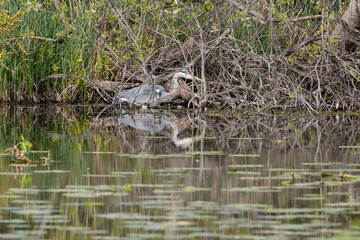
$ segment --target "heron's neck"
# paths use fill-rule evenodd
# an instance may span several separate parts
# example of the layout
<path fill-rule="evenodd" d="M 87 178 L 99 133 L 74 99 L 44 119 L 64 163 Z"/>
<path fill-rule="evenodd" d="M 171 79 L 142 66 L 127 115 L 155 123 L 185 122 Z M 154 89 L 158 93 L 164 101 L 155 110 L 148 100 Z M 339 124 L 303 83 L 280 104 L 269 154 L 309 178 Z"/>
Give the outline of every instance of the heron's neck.
<path fill-rule="evenodd" d="M 176 123 L 173 119 L 168 119 L 164 122 L 169 125 L 170 125 L 173 130 L 173 131 L 171 135 L 172 140 L 176 146 L 180 147 L 184 149 L 189 148 L 192 142 L 192 137 L 188 138 L 178 139 L 179 129 L 178 125 Z"/>
<path fill-rule="evenodd" d="M 179 133 L 179 128 L 175 121 L 172 119 L 168 117 L 164 117 L 165 123 L 165 124 L 169 125 L 172 129 L 173 130 L 171 136 L 174 143 L 178 142 L 178 138 L 177 137 Z"/>
<path fill-rule="evenodd" d="M 178 82 L 178 76 L 175 75 L 172 79 L 173 86 L 172 90 L 163 94 L 164 98 L 164 101 L 168 101 L 172 99 L 177 95 L 180 88 L 180 86 Z"/>

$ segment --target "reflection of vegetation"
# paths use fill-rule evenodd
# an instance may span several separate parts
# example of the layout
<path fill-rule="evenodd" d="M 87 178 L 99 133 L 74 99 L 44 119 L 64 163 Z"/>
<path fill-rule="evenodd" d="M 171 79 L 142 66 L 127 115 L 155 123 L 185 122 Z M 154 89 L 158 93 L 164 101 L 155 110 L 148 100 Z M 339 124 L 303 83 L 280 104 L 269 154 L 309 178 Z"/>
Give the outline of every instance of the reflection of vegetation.
<path fill-rule="evenodd" d="M 131 184 L 127 184 L 122 187 L 127 191 L 132 191 L 133 189 L 133 185 Z"/>
<path fill-rule="evenodd" d="M 332 176 L 333 176 L 333 174 L 324 172 L 321 173 L 321 178 L 328 178 Z"/>
<path fill-rule="evenodd" d="M 350 174 L 346 174 L 342 172 L 339 173 L 339 178 L 343 180 L 349 180 L 360 179 L 360 176 L 355 176 Z"/>
<path fill-rule="evenodd" d="M 26 234 L 31 231 L 17 231 L 13 224 L 25 224 L 29 230 L 37 229 L 37 237 L 52 239 L 88 239 L 97 234 L 102 238 L 127 237 L 135 238 L 151 233 L 158 239 L 167 237 L 172 239 L 179 234 L 191 239 L 221 238 L 225 235 L 230 238 L 253 236 L 267 238 L 274 233 L 301 239 L 304 233 L 320 238 L 334 236 L 327 229 L 352 232 L 352 225 L 342 225 L 345 221 L 357 223 L 358 196 L 356 189 L 357 180 L 346 177 L 357 176 L 358 160 L 357 149 L 338 148 L 339 145 L 357 145 L 359 125 L 357 118 L 329 116 L 312 118 L 270 117 L 201 117 L 202 123 L 206 122 L 207 128 L 203 131 L 203 125 L 191 118 L 193 125 L 183 125 L 180 134 L 198 136 L 205 132 L 194 144 L 191 152 L 178 150 L 169 137 L 161 136 L 118 124 L 110 120 L 111 110 L 93 119 L 98 111 L 94 109 L 41 109 L 35 114 L 31 114 L 32 109 L 15 110 L 10 108 L 0 112 L 0 134 L 5 137 L 0 140 L 0 151 L 11 145 L 16 146 L 22 134 L 33 146 L 28 154 L 38 154 L 33 149 L 48 149 L 51 154 L 51 167 L 32 164 L 23 166 L 21 171 L 15 172 L 16 164 L 8 165 L 8 161 L 0 161 L 0 227 L 11 234 Z M 275 143 L 272 139 L 287 139 L 285 144 Z M 337 172 L 330 178 L 323 178 L 328 171 Z M 171 135 L 171 129 L 166 129 L 164 135 Z M 283 187 L 283 180 L 292 183 Z M 296 185 L 292 176 L 296 173 Z M 8 156 L 0 155 L 1 160 Z M 351 173 L 338 175 L 338 172 Z"/>
<path fill-rule="evenodd" d="M 290 180 L 282 181 L 282 184 L 285 185 L 293 185 L 295 182 L 295 177 L 293 172 L 291 172 L 291 178 L 293 179 Z"/>
<path fill-rule="evenodd" d="M 32 161 L 23 154 L 29 152 L 32 146 L 32 145 L 29 141 L 25 140 L 23 136 L 21 136 L 22 140 L 22 141 L 15 145 L 15 146 L 5 149 L 4 153 L 8 153 L 15 154 L 17 162 L 22 163 L 31 163 Z"/>
<path fill-rule="evenodd" d="M 32 162 L 32 160 L 31 160 L 25 156 L 25 153 L 30 154 L 28 153 L 32 153 L 31 149 L 32 147 L 32 143 L 28 142 L 30 141 L 25 140 L 23 136 L 22 137 L 21 135 L 22 141 L 12 147 L 5 149 L 4 152 L 6 154 L 10 154 L 15 155 L 16 159 L 11 162 L 22 164 L 27 164 Z M 40 162 L 41 165 L 45 166 L 49 166 L 50 156 L 50 151 L 44 151 L 48 153 L 48 155 L 47 156 L 43 156 L 39 158 Z"/>

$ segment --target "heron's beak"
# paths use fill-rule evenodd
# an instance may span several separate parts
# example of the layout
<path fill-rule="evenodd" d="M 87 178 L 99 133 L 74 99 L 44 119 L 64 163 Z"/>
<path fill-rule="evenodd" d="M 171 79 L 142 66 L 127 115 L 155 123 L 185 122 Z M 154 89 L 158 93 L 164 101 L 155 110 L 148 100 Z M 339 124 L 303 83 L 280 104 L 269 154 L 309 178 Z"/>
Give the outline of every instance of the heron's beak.
<path fill-rule="evenodd" d="M 197 76 L 190 75 L 190 79 L 196 80 L 199 81 L 204 81 L 202 79 L 195 77 Z"/>
<path fill-rule="evenodd" d="M 202 83 L 203 80 L 194 76 L 193 77 L 194 79 L 198 81 L 201 81 Z"/>

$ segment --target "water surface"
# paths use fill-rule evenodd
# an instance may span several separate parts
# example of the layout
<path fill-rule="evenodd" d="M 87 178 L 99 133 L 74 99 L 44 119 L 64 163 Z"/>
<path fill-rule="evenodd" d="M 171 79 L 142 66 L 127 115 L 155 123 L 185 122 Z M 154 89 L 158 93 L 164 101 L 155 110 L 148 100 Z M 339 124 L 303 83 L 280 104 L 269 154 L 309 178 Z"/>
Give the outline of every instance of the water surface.
<path fill-rule="evenodd" d="M 296 113 L 277 115 L 259 115 L 240 113 L 222 113 L 210 111 L 201 114 L 184 111 L 153 110 L 134 112 L 85 107 L 18 108 L 2 107 L 0 111 L 1 128 L 0 149 L 0 239 L 216 239 L 357 239 L 360 234 L 360 156 L 359 116 L 352 114 L 325 114 L 321 116 L 308 116 Z M 33 145 L 30 152 L 23 153 L 29 161 L 21 161 L 13 154 L 4 154 L 5 150 L 23 141 L 22 137 Z"/>

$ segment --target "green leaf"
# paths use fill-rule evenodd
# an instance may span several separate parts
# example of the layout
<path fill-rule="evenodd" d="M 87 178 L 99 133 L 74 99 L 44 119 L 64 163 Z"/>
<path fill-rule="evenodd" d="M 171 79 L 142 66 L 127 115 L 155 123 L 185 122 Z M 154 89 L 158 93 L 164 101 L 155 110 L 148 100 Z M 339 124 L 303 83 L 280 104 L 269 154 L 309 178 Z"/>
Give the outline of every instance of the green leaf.
<path fill-rule="evenodd" d="M 30 152 L 32 147 L 32 143 L 26 140 L 26 138 L 25 140 L 23 136 L 21 136 L 22 142 L 20 142 L 20 149 L 24 152 Z"/>
<path fill-rule="evenodd" d="M 133 185 L 131 184 L 126 184 L 123 186 L 126 191 L 132 191 Z"/>

